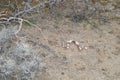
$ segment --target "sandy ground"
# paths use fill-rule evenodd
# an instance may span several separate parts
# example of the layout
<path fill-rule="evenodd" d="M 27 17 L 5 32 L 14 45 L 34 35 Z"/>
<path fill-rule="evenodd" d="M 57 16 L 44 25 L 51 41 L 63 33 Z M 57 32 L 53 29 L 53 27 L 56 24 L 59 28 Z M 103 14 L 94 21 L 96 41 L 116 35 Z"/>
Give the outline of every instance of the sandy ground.
<path fill-rule="evenodd" d="M 20 36 L 25 36 L 25 39 L 27 39 L 29 44 L 35 49 L 39 51 L 39 55 L 43 60 L 45 64 L 45 67 L 41 70 L 36 73 L 36 78 L 35 76 L 34 80 L 120 80 L 120 28 L 119 24 L 120 25 L 119 21 L 110 21 L 110 23 L 102 24 L 101 25 L 96 23 L 94 26 L 87 23 L 88 22 L 74 23 L 66 19 L 64 20 L 60 20 L 59 22 L 52 20 L 54 21 L 46 20 L 40 20 L 39 23 L 42 30 L 41 32 L 37 30 L 37 28 L 29 26 L 25 26 L 21 32 Z M 75 44 L 70 44 L 70 48 L 69 49 L 63 48 L 63 44 L 64 46 L 68 40 L 72 40 L 77 41 L 80 43 L 80 47 L 87 47 L 87 49 L 83 49 L 79 51 Z"/>

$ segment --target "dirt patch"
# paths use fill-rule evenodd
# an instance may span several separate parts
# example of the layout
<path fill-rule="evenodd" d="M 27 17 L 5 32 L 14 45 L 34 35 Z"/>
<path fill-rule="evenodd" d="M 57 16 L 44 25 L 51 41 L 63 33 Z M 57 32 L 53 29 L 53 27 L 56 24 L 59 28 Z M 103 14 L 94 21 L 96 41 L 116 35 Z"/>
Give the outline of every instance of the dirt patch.
<path fill-rule="evenodd" d="M 102 25 L 96 24 L 97 27 L 91 26 L 91 25 L 84 22 L 80 23 L 73 23 L 68 20 L 62 20 L 58 22 L 57 27 L 55 25 L 57 24 L 53 21 L 44 20 L 40 22 L 41 27 L 45 27 L 43 28 L 42 28 L 42 32 L 38 31 L 37 29 L 33 27 L 29 27 L 25 29 L 21 30 L 21 34 L 23 31 L 28 43 L 35 47 L 33 48 L 39 51 L 39 55 L 42 56 L 43 62 L 46 64 L 43 70 L 36 72 L 36 77 L 32 80 L 40 80 L 38 79 L 45 80 L 119 80 L 120 78 L 120 70 L 119 72 L 120 66 L 120 53 L 119 55 L 120 49 L 120 41 L 119 43 L 120 37 L 119 39 L 120 29 L 119 24 L 115 21 L 108 23 Z M 79 42 L 81 47 L 89 47 L 80 51 L 77 48 L 74 44 L 70 44 L 70 48 L 68 49 L 64 48 L 63 45 L 65 45 L 68 40 L 74 40 Z"/>
<path fill-rule="evenodd" d="M 1 54 L 0 61 L 0 79 L 5 80 L 17 80 L 15 79 L 24 80 L 76 80 L 119 80 L 120 73 L 119 68 L 120 70 L 120 53 L 119 55 L 120 49 L 120 29 L 119 24 L 117 21 L 113 21 L 108 23 L 101 24 L 97 23 L 93 23 L 93 25 L 90 24 L 84 21 L 80 23 L 74 23 L 69 20 L 65 19 L 58 22 L 51 20 L 42 19 L 38 25 L 43 30 L 41 31 L 36 28 L 37 27 L 31 26 L 23 26 L 21 31 L 18 33 L 18 37 L 14 35 L 17 30 L 16 25 L 15 27 L 3 28 L 0 33 L 0 56 Z M 79 47 L 75 45 L 79 43 L 80 50 L 77 48 Z M 72 41 L 72 43 L 68 44 L 66 43 L 69 42 Z M 69 48 L 65 47 L 65 46 L 69 45 Z"/>

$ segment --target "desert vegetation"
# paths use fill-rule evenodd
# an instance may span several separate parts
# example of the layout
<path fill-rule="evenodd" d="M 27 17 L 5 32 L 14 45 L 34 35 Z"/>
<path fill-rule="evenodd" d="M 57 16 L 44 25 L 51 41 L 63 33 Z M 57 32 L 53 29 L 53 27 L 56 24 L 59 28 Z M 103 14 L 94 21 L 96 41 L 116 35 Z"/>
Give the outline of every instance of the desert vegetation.
<path fill-rule="evenodd" d="M 60 53 L 57 47 L 61 47 L 65 46 L 66 38 L 72 41 L 69 45 L 72 43 L 76 44 L 81 49 L 80 52 L 81 52 L 88 49 L 96 49 L 97 53 L 101 56 L 103 57 L 102 51 L 101 53 L 100 51 L 104 48 L 99 47 L 95 47 L 97 43 L 93 46 L 87 44 L 83 44 L 89 42 L 89 40 L 85 42 L 84 42 L 87 38 L 85 40 L 81 41 L 78 40 L 82 38 L 77 36 L 82 35 L 82 36 L 87 34 L 89 39 L 89 33 L 91 34 L 95 32 L 92 32 L 88 31 L 88 34 L 84 32 L 90 27 L 86 27 L 91 25 L 90 30 L 93 29 L 92 30 L 96 29 L 96 31 L 94 31 L 100 33 L 99 35 L 101 39 L 101 37 L 108 32 L 109 34 L 106 35 L 103 39 L 107 38 L 109 42 L 109 40 L 110 40 L 108 36 L 112 36 L 114 38 L 113 34 L 114 35 L 118 37 L 113 40 L 118 40 L 115 46 L 120 43 L 119 42 L 120 38 L 119 37 L 119 31 L 120 29 L 115 27 L 115 31 L 114 32 L 114 28 L 105 27 L 107 28 L 103 29 L 103 27 L 100 28 L 101 25 L 110 24 L 115 24 L 111 22 L 116 22 L 119 26 L 120 18 L 120 1 L 118 0 L 0 0 L 0 80 L 79 80 L 93 80 L 91 79 L 87 78 L 83 78 L 79 76 L 75 76 L 75 78 L 70 78 L 72 73 L 71 74 L 69 73 L 73 71 L 72 70 L 70 66 L 67 70 L 71 69 L 68 73 L 69 78 L 67 77 L 58 79 L 59 75 L 53 76 L 55 75 L 51 75 L 57 73 L 58 70 L 53 68 L 55 67 L 59 69 L 61 69 L 62 68 L 60 64 L 64 64 L 69 66 L 68 63 L 72 65 L 69 61 L 71 56 L 69 54 L 69 59 L 66 54 L 60 54 L 63 53 L 61 52 L 66 53 L 62 48 Z M 103 79 L 102 78 L 96 79 L 98 78 L 92 79 L 94 80 L 119 80 L 119 78 L 118 77 L 120 72 L 116 73 L 118 76 L 108 77 L 111 76 L 106 73 L 105 74 L 105 69 L 101 69 L 104 71 L 105 78 Z M 114 52 L 114 46 L 110 51 L 111 54 L 113 49 L 114 56 L 115 55 L 119 55 L 120 48 L 118 45 Z M 46 70 L 47 68 L 49 69 L 49 67 L 54 70 L 53 72 L 56 71 L 56 73 L 52 73 L 52 69 L 51 71 L 50 69 L 49 75 Z M 106 42 L 104 43 L 107 44 L 107 48 L 105 49 L 109 49 L 110 45 Z M 102 63 L 102 59 L 99 58 L 98 63 Z M 83 67 L 79 69 L 82 71 L 86 68 L 84 67 Z M 72 27 L 62 27 L 65 25 L 70 26 L 72 25 Z M 94 36 L 93 36 L 97 41 L 95 33 Z M 62 72 L 60 73 L 63 75 L 66 73 Z M 72 50 L 67 52 L 72 53 Z M 52 65 L 56 65 L 54 66 L 51 68 Z M 98 43 L 103 41 L 98 41 Z M 85 60 L 83 57 L 83 62 Z M 49 61 L 54 61 L 50 63 Z M 91 56 L 91 58 L 94 57 L 94 56 Z M 83 63 L 82 64 L 85 66 L 85 64 Z M 76 75 L 78 74 L 75 71 Z M 48 76 L 52 76 L 53 77 L 48 77 Z M 75 47 L 77 46 L 71 45 Z M 103 61 L 105 61 L 105 57 Z M 77 28 L 80 27 L 80 29 Z M 82 23 L 82 28 L 81 26 Z M 56 48 L 55 50 L 53 49 Z"/>

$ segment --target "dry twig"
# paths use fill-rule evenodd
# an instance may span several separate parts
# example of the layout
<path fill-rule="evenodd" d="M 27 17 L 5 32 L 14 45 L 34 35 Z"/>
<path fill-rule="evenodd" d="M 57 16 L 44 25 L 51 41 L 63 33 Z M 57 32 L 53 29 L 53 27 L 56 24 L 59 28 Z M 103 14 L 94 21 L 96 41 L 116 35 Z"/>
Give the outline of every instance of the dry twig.
<path fill-rule="evenodd" d="M 30 21 L 20 18 L 15 17 L 11 17 L 9 18 L 0 18 L 0 22 L 1 20 L 0 24 L 4 23 L 4 24 L 11 21 L 11 20 L 15 20 L 16 21 L 20 24 L 18 29 L 15 33 L 15 36 L 18 37 L 17 34 L 21 31 L 23 22 L 26 22 L 35 27 L 40 31 L 43 29 L 39 28 L 39 26 L 30 22 Z M 47 38 L 43 35 L 42 31 L 41 33 L 45 40 L 47 40 Z"/>

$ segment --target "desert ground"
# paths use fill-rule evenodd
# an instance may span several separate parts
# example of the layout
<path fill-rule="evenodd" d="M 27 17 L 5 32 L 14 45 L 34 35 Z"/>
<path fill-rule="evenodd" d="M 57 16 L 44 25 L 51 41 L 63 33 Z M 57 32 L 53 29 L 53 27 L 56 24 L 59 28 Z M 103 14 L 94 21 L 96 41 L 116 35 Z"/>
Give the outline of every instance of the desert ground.
<path fill-rule="evenodd" d="M 120 80 L 120 5 L 119 7 L 120 1 L 118 0 L 0 0 L 0 80 Z"/>
<path fill-rule="evenodd" d="M 103 23 L 99 24 L 100 23 L 95 23 L 95 25 L 88 24 L 86 21 L 84 21 L 80 23 L 74 23 L 67 19 L 62 19 L 58 22 L 55 20 L 49 20 L 44 19 L 46 20 L 40 20 L 38 24 L 42 30 L 43 31 L 39 31 L 37 28 L 30 26 L 23 26 L 22 30 L 19 32 L 18 36 L 21 36 L 21 39 L 26 41 L 27 45 L 28 43 L 32 48 L 33 49 L 38 51 L 38 56 L 42 58 L 44 65 L 44 67 L 39 71 L 40 70 L 37 71 L 33 80 L 119 80 L 120 78 L 120 25 L 119 20 L 112 20 L 107 23 Z M 67 45 L 67 41 L 71 40 L 75 41 L 69 45 L 69 48 L 63 47 Z M 79 46 L 83 49 L 79 50 L 77 47 L 74 42 L 76 41 L 79 42 Z M 95 22 L 95 20 L 92 21 Z"/>

